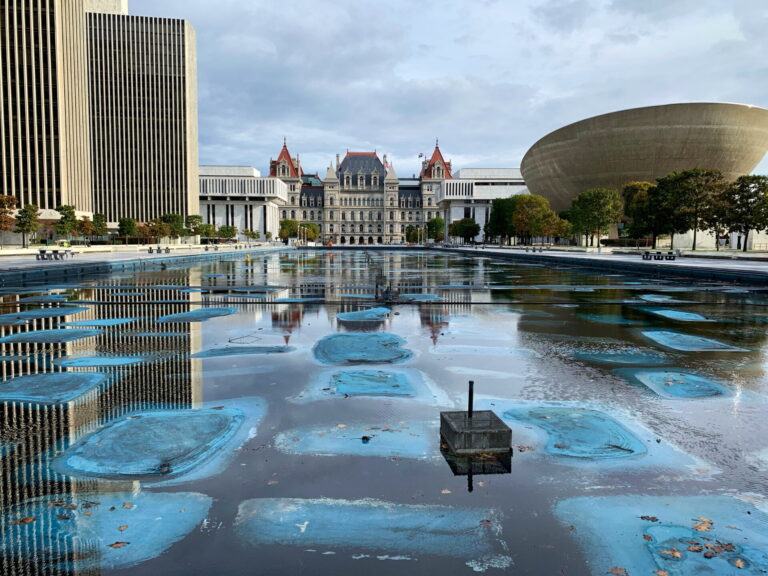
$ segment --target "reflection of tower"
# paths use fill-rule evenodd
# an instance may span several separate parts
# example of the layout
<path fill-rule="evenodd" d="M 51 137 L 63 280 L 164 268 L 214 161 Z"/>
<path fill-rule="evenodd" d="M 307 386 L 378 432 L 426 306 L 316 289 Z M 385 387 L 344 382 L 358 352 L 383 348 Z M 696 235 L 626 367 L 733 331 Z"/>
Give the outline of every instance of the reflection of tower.
<path fill-rule="evenodd" d="M 293 330 L 300 327 L 304 316 L 304 306 L 281 305 L 277 305 L 277 308 L 271 312 L 271 320 L 273 328 L 282 332 L 286 346 L 289 343 Z"/>
<path fill-rule="evenodd" d="M 437 344 L 439 336 L 443 330 L 449 326 L 449 319 L 450 315 L 447 309 L 448 308 L 430 305 L 423 305 L 419 307 L 419 313 L 421 325 L 428 327 L 433 345 Z"/>

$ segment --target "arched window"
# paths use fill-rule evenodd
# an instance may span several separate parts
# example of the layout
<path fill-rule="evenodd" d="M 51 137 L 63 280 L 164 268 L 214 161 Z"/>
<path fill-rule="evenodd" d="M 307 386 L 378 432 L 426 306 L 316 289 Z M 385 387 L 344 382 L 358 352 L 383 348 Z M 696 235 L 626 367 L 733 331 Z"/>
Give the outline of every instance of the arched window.
<path fill-rule="evenodd" d="M 373 213 L 374 212 L 370 211 L 368 213 L 368 219 L 369 221 L 373 221 Z"/>
<path fill-rule="evenodd" d="M 359 226 L 359 232 L 364 232 L 364 226 L 365 225 L 361 224 Z"/>
<path fill-rule="evenodd" d="M 405 211 L 401 212 L 401 216 L 400 218 L 401 220 L 405 220 L 405 212 L 403 212 Z"/>
<path fill-rule="evenodd" d="M 394 220 L 395 216 L 394 218 L 394 212 L 392 211 L 390 211 L 389 215 L 389 219 L 392 220 Z"/>
<path fill-rule="evenodd" d="M 307 212 L 305 209 L 302 214 L 302 217 L 305 221 L 307 218 Z"/>
<path fill-rule="evenodd" d="M 432 172 L 433 178 L 442 178 L 443 176 L 443 170 L 442 166 L 439 162 L 434 165 Z"/>
<path fill-rule="evenodd" d="M 355 219 L 355 213 L 356 212 L 352 211 L 350 213 L 350 220 L 354 221 Z"/>
<path fill-rule="evenodd" d="M 361 189 L 365 189 L 365 175 L 363 174 L 359 174 L 358 177 L 358 188 Z"/>
<path fill-rule="evenodd" d="M 382 220 L 382 212 L 377 212 L 377 220 L 380 221 Z"/>
<path fill-rule="evenodd" d="M 427 198 L 428 206 L 432 206 L 432 197 Z"/>
<path fill-rule="evenodd" d="M 288 218 L 287 216 L 287 212 L 288 211 L 284 210 L 282 212 L 282 219 L 286 219 Z"/>
<path fill-rule="evenodd" d="M 296 218 L 296 214 L 295 210 L 291 210 L 291 219 L 295 219 Z"/>
<path fill-rule="evenodd" d="M 359 211 L 359 218 L 362 222 L 364 219 L 364 213 L 363 211 Z"/>
<path fill-rule="evenodd" d="M 390 207 L 394 206 L 394 198 L 392 197 L 390 197 L 389 203 Z"/>
<path fill-rule="evenodd" d="M 329 205 L 333 206 L 334 204 L 334 197 L 330 197 L 329 200 Z"/>
<path fill-rule="evenodd" d="M 371 183 L 374 188 L 378 187 L 378 173 L 374 172 L 371 176 Z"/>
<path fill-rule="evenodd" d="M 351 188 L 351 175 L 349 174 L 345 174 L 344 179 L 344 187 L 347 189 Z"/>
<path fill-rule="evenodd" d="M 295 196 L 291 196 L 290 199 L 290 203 L 291 205 L 295 205 L 296 201 Z"/>
<path fill-rule="evenodd" d="M 315 219 L 315 213 L 314 211 L 310 211 L 310 219 L 313 220 Z"/>
<path fill-rule="evenodd" d="M 346 220 L 346 213 L 347 212 L 343 211 L 341 213 L 341 220 L 344 221 Z"/>

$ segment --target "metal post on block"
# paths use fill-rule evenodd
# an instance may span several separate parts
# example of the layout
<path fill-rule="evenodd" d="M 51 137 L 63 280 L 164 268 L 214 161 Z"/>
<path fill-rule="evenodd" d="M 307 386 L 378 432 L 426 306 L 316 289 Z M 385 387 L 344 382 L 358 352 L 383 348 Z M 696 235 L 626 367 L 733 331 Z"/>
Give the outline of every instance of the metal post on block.
<path fill-rule="evenodd" d="M 468 419 L 472 420 L 473 414 L 474 392 L 474 381 L 469 381 L 468 407 Z"/>

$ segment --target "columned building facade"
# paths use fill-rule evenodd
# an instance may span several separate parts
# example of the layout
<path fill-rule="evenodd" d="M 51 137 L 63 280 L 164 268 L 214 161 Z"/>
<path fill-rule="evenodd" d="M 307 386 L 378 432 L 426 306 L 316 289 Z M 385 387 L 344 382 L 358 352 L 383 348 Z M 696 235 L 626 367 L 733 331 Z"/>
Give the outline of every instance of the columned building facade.
<path fill-rule="evenodd" d="M 278 237 L 280 214 L 288 199 L 288 184 L 277 178 L 263 178 L 257 169 L 249 167 L 202 166 L 199 170 L 200 178 L 200 206 L 203 222 L 214 225 L 217 229 L 223 226 L 235 226 L 240 234 L 246 230 L 259 233 L 262 240 L 266 238 L 268 231 L 274 238 Z"/>

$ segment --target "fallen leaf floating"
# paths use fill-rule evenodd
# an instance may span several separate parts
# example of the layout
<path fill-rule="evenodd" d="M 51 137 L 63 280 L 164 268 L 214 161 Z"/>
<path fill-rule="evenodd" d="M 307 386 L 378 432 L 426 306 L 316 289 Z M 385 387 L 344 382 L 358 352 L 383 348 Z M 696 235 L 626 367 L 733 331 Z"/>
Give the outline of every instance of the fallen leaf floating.
<path fill-rule="evenodd" d="M 670 557 L 678 559 L 682 558 L 682 553 L 675 548 L 670 548 L 672 549 L 665 549 L 659 550 L 659 553 Z"/>
<path fill-rule="evenodd" d="M 126 542 L 118 541 L 109 545 L 110 548 L 117 549 L 123 548 L 125 546 L 129 544 L 129 542 Z"/>
<path fill-rule="evenodd" d="M 125 509 L 132 509 L 134 506 L 134 504 L 130 502 L 125 502 L 122 507 Z"/>
<path fill-rule="evenodd" d="M 653 574 L 657 576 L 669 576 L 669 574 L 667 571 L 661 570 L 657 570 L 653 571 Z"/>
<path fill-rule="evenodd" d="M 443 489 L 441 492 L 441 494 L 451 494 L 451 491 L 447 489 Z"/>
<path fill-rule="evenodd" d="M 629 574 L 625 568 L 618 567 L 614 567 L 608 572 L 612 575 L 617 576 L 629 576 Z"/>
<path fill-rule="evenodd" d="M 122 525 L 118 527 L 118 530 L 122 532 L 126 530 L 129 527 L 126 525 Z"/>
<path fill-rule="evenodd" d="M 746 566 L 745 562 L 741 558 L 737 558 L 733 563 L 733 565 L 740 569 L 744 568 Z"/>
<path fill-rule="evenodd" d="M 14 522 L 11 522 L 11 525 L 24 525 L 32 523 L 36 521 L 36 517 L 32 516 L 27 516 L 29 517 L 24 517 Z"/>
<path fill-rule="evenodd" d="M 652 522 L 658 522 L 658 518 L 654 516 L 647 516 L 645 515 L 640 517 L 641 520 Z"/>
<path fill-rule="evenodd" d="M 651 542 L 653 541 L 653 537 L 648 534 L 643 534 L 644 541 L 645 540 L 649 542 Z"/>

